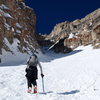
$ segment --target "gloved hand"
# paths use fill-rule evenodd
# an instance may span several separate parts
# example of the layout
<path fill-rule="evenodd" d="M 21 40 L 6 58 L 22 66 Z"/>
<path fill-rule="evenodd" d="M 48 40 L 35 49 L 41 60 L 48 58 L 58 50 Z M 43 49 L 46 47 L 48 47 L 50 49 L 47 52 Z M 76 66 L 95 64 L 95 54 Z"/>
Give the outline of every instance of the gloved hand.
<path fill-rule="evenodd" d="M 44 76 L 42 73 L 41 75 L 42 79 Z"/>

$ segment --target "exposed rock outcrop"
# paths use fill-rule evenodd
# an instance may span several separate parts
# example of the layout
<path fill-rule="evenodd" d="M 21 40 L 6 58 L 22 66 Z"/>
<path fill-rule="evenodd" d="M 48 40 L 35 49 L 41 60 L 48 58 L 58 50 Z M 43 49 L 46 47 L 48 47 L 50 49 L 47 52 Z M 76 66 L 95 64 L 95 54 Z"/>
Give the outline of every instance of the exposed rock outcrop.
<path fill-rule="evenodd" d="M 35 28 L 36 22 L 36 16 L 33 9 L 25 5 L 24 0 L 0 0 L 0 53 L 3 57 L 4 53 L 2 52 L 9 52 L 13 54 L 18 53 L 27 53 L 31 52 L 35 49 L 39 49 L 39 46 L 36 39 L 36 32 Z"/>
<path fill-rule="evenodd" d="M 95 10 L 95 11 L 88 15 L 84 18 L 75 20 L 76 21 L 69 22 L 67 21 L 57 24 L 54 28 L 50 34 L 51 35 L 48 35 L 46 39 L 54 41 L 55 44 L 57 40 L 58 41 L 63 38 L 65 38 L 63 45 L 66 47 L 72 48 L 73 49 L 81 45 L 87 45 L 91 44 L 95 47 L 93 48 L 99 47 L 100 39 L 100 9 L 99 9 Z M 98 43 L 98 47 L 97 45 Z"/>
<path fill-rule="evenodd" d="M 12 45 L 13 44 L 15 39 L 19 40 L 18 41 L 18 45 L 17 46 L 19 51 L 22 52 L 27 52 L 27 50 L 31 50 L 31 52 L 34 48 L 38 48 L 39 47 L 36 40 L 35 29 L 36 20 L 36 16 L 33 10 L 34 9 L 28 8 L 30 7 L 25 6 L 24 0 L 0 0 L 0 51 L 1 51 L 0 53 L 2 54 L 2 49 L 7 50 L 5 51 L 10 51 L 14 53 L 13 50 L 10 49 L 7 43 L 7 42 Z"/>

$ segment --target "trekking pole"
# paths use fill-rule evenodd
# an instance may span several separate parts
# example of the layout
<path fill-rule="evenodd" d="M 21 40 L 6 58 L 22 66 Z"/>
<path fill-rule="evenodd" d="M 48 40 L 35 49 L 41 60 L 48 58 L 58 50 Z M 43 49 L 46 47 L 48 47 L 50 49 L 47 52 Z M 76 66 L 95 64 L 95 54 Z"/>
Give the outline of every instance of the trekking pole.
<path fill-rule="evenodd" d="M 44 91 L 44 80 L 42 76 L 42 81 L 43 93 Z"/>

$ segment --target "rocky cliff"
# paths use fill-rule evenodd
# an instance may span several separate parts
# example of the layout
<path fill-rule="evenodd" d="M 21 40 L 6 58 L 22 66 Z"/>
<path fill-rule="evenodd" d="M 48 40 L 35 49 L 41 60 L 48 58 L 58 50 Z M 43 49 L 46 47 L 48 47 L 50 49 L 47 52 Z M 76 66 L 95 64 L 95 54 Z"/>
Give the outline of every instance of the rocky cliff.
<path fill-rule="evenodd" d="M 31 51 L 31 53 L 34 49 L 38 49 L 39 47 L 38 43 L 37 43 L 35 31 L 37 30 L 35 30 L 36 20 L 36 16 L 34 12 L 34 10 L 27 6 L 25 4 L 24 0 L 0 0 L 0 54 L 1 56 L 6 55 L 5 56 L 8 54 L 5 55 L 4 52 L 6 53 L 8 52 L 15 55 L 16 52 L 21 53 L 27 53 Z"/>
<path fill-rule="evenodd" d="M 64 41 L 63 45 L 66 47 L 72 48 L 73 49 L 81 45 L 87 45 L 92 44 L 94 48 L 99 48 L 100 46 L 100 9 L 98 9 L 96 10 L 85 17 L 81 19 L 78 19 L 74 21 L 70 22 L 67 21 L 57 24 L 54 28 L 50 34 L 51 35 L 48 35 L 46 39 L 54 41 L 54 43 L 55 43 L 61 39 L 64 39 Z"/>

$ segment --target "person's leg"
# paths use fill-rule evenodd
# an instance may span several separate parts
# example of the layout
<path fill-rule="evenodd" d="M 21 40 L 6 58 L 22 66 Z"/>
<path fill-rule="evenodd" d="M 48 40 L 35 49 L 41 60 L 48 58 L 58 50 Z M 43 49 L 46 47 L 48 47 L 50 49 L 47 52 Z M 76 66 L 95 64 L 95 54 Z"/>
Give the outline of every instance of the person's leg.
<path fill-rule="evenodd" d="M 37 93 L 37 82 L 36 81 L 38 73 L 37 68 L 36 66 L 34 69 L 34 72 L 32 73 L 34 73 L 32 81 L 33 87 L 33 93 Z"/>
<path fill-rule="evenodd" d="M 31 80 L 27 78 L 28 89 L 29 87 L 32 88 Z"/>
<path fill-rule="evenodd" d="M 37 83 L 35 79 L 33 82 L 33 86 L 37 86 Z"/>
<path fill-rule="evenodd" d="M 33 82 L 34 89 L 34 93 L 37 93 L 37 83 L 35 79 Z"/>
<path fill-rule="evenodd" d="M 32 90 L 32 86 L 31 79 L 29 79 L 27 78 L 28 90 L 27 92 L 30 93 Z"/>

